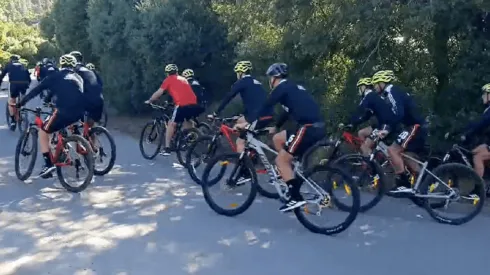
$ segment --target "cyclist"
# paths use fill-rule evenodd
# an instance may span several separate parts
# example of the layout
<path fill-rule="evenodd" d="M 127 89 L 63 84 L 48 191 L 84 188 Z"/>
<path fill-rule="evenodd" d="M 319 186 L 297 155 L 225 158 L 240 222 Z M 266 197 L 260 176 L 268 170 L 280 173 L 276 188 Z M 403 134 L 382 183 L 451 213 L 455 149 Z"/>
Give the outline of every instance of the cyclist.
<path fill-rule="evenodd" d="M 199 105 L 198 110 L 196 110 L 196 116 L 198 116 L 204 112 L 205 111 L 206 103 L 207 103 L 205 99 L 205 90 L 200 84 L 194 77 L 194 71 L 191 69 L 186 69 L 182 72 L 182 76 L 186 78 L 188 82 L 191 86 L 193 91 L 196 96 L 198 105 Z"/>
<path fill-rule="evenodd" d="M 87 63 L 86 66 L 89 70 L 94 71 L 95 71 L 95 65 L 92 63 Z"/>
<path fill-rule="evenodd" d="M 395 77 L 393 71 L 388 70 L 379 71 L 373 75 L 372 80 L 374 88 L 391 107 L 392 111 L 403 127 L 397 127 L 391 134 L 396 140 L 388 148 L 388 152 L 390 159 L 395 171 L 396 179 L 396 186 L 389 192 L 393 194 L 399 194 L 412 192 L 410 185 L 410 174 L 405 168 L 404 160 L 401 153 L 407 151 L 416 153 L 423 150 L 428 133 L 428 127 L 426 121 L 418 112 L 412 96 L 407 92 L 398 86 L 391 84 Z M 415 171 L 418 171 L 418 165 L 407 160 L 407 165 Z"/>
<path fill-rule="evenodd" d="M 103 83 L 101 78 L 96 70 L 95 65 L 92 63 L 87 63 L 86 66 L 86 68 L 92 71 L 93 71 L 97 78 L 98 83 L 102 86 L 103 86 Z"/>
<path fill-rule="evenodd" d="M 486 129 L 490 126 L 490 82 L 481 88 L 482 92 L 482 99 L 483 103 L 486 107 L 480 119 L 477 121 L 469 123 L 466 127 L 459 131 L 454 132 L 451 134 L 461 134 L 461 140 L 465 142 L 470 140 L 477 135 L 482 133 Z M 473 156 L 473 161 L 474 169 L 479 176 L 483 178 L 485 167 L 485 162 L 490 160 L 490 146 L 484 143 L 479 145 L 472 150 Z M 446 133 L 445 137 L 447 138 L 451 133 Z"/>
<path fill-rule="evenodd" d="M 15 130 L 16 125 L 15 114 L 14 116 L 15 110 L 14 106 L 17 98 L 21 95 L 25 95 L 26 92 L 29 87 L 31 80 L 30 73 L 26 68 L 20 61 L 20 56 L 16 55 L 12 55 L 10 58 L 10 62 L 5 66 L 0 75 L 0 83 L 2 82 L 4 77 L 8 74 L 9 76 L 10 87 L 9 112 L 11 118 L 11 122 L 10 126 L 11 130 Z"/>
<path fill-rule="evenodd" d="M 240 61 L 233 67 L 237 77 L 237 81 L 233 85 L 230 92 L 225 97 L 215 112 L 207 117 L 212 118 L 219 115 L 229 102 L 238 94 L 240 94 L 244 107 L 244 114 L 236 122 L 237 125 L 247 123 L 247 121 L 254 122 L 250 119 L 267 100 L 267 93 L 260 82 L 251 76 L 252 68 L 252 63 L 249 61 Z M 274 111 L 273 106 L 263 109 L 259 116 L 259 122 L 255 128 L 258 129 L 266 127 L 273 122 L 273 117 Z M 244 140 L 237 138 L 236 142 L 237 146 L 237 152 L 242 152 L 244 149 Z"/>
<path fill-rule="evenodd" d="M 168 64 L 165 68 L 165 73 L 168 75 L 162 83 L 159 89 L 151 96 L 149 100 L 145 101 L 146 104 L 156 101 L 161 97 L 166 90 L 174 101 L 175 105 L 172 117 L 166 129 L 165 142 L 165 146 L 161 154 L 165 156 L 170 156 L 170 147 L 171 141 L 175 132 L 177 123 L 183 123 L 187 120 L 195 116 L 197 104 L 197 99 L 190 85 L 184 77 L 178 75 L 178 67 L 174 64 Z M 187 123 L 183 126 L 190 127 Z"/>
<path fill-rule="evenodd" d="M 83 93 L 85 101 L 84 100 L 85 109 L 88 114 L 89 119 L 90 117 L 89 125 L 93 125 L 93 122 L 98 122 L 101 120 L 104 107 L 104 99 L 102 91 L 102 86 L 97 75 L 91 70 L 86 67 L 83 63 L 83 57 L 81 53 L 77 51 L 71 51 L 76 54 L 71 56 L 76 57 L 77 63 L 75 67 L 75 72 L 80 75 L 83 80 Z"/>
<path fill-rule="evenodd" d="M 278 153 L 275 161 L 282 178 L 286 183 L 290 191 L 290 199 L 279 210 L 283 212 L 287 212 L 306 204 L 302 198 L 299 191 L 302 179 L 295 177 L 291 166 L 294 157 L 299 157 L 311 146 L 321 139 L 326 135 L 325 126 L 319 106 L 303 86 L 297 84 L 288 79 L 288 68 L 286 64 L 282 63 L 274 63 L 268 69 L 266 74 L 269 78 L 269 83 L 272 91 L 266 102 L 251 116 L 249 116 L 250 122 L 256 121 L 263 110 L 268 110 L 276 104 L 281 104 L 284 110 L 277 122 L 276 128 L 280 128 L 286 121 L 290 117 L 297 122 L 297 126 L 294 131 L 284 130 L 274 135 L 273 140 Z M 236 125 L 239 128 L 247 127 L 247 124 Z"/>
<path fill-rule="evenodd" d="M 37 62 L 36 65 L 34 72 L 35 78 L 36 76 L 37 81 L 40 81 L 40 70 L 42 66 L 42 62 Z"/>
<path fill-rule="evenodd" d="M 69 53 L 71 55 L 75 57 L 77 61 L 77 63 L 75 68 L 77 71 L 79 67 L 83 65 L 84 65 L 83 62 L 83 56 L 81 52 L 79 51 L 73 51 Z"/>
<path fill-rule="evenodd" d="M 364 142 L 362 147 L 361 145 L 361 149 L 364 154 L 370 154 L 370 150 L 373 146 L 373 144 L 371 140 L 367 140 L 368 137 L 372 134 L 373 130 L 377 126 L 373 125 L 373 126 L 370 125 L 358 131 L 358 137 L 362 139 Z M 359 80 L 356 85 L 358 89 L 358 92 L 362 101 L 362 99 L 366 93 L 370 93 L 373 89 L 370 77 L 366 77 L 359 79 Z"/>
<path fill-rule="evenodd" d="M 54 66 L 52 61 L 49 59 L 48 58 L 44 58 L 42 61 L 42 64 L 40 68 L 39 75 L 39 79 L 40 81 L 44 80 L 47 76 L 59 70 Z M 39 94 L 41 99 L 45 96 L 44 91 Z"/>
<path fill-rule="evenodd" d="M 50 75 L 43 81 L 39 85 L 34 88 L 18 103 L 16 107 L 20 108 L 44 90 L 50 90 L 49 94 L 45 97 L 45 102 L 49 102 L 52 96 L 56 96 L 56 108 L 51 116 L 47 117 L 39 133 L 39 141 L 41 150 L 45 163 L 39 175 L 44 178 L 50 178 L 55 168 L 51 161 L 49 147 L 49 134 L 60 130 L 81 119 L 84 112 L 84 106 L 79 102 L 83 102 L 83 81 L 81 77 L 73 71 L 76 64 L 76 58 L 70 55 L 66 54 L 61 56 L 59 62 L 61 70 Z"/>

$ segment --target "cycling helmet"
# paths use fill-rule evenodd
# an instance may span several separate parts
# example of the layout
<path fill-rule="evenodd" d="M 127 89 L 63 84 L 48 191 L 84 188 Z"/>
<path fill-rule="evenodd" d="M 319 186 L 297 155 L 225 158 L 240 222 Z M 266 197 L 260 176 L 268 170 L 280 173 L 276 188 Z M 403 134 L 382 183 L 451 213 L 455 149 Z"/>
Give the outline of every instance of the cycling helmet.
<path fill-rule="evenodd" d="M 252 69 L 252 63 L 249 61 L 238 61 L 234 68 L 234 72 L 237 73 L 247 73 L 251 71 Z"/>
<path fill-rule="evenodd" d="M 20 60 L 20 56 L 18 55 L 13 55 L 11 56 L 10 57 L 10 61 L 19 61 Z"/>
<path fill-rule="evenodd" d="M 83 60 L 83 56 L 81 52 L 77 51 L 73 51 L 69 53 L 71 55 L 76 58 L 77 62 L 82 62 Z"/>
<path fill-rule="evenodd" d="M 287 64 L 283 63 L 274 63 L 267 69 L 266 74 L 268 76 L 273 77 L 277 77 L 286 78 L 288 75 L 288 68 Z"/>
<path fill-rule="evenodd" d="M 482 92 L 486 93 L 490 93 L 490 83 L 488 83 L 481 87 Z"/>
<path fill-rule="evenodd" d="M 192 78 L 194 75 L 194 73 L 192 69 L 185 69 L 182 74 L 183 77 L 188 78 Z"/>
<path fill-rule="evenodd" d="M 395 77 L 393 71 L 391 70 L 382 70 L 384 71 L 379 71 L 374 74 L 372 78 L 372 84 L 381 83 L 379 82 L 389 83 L 393 81 Z"/>
<path fill-rule="evenodd" d="M 93 71 L 94 69 L 95 71 L 95 65 L 91 63 L 88 63 L 86 66 L 88 69 Z"/>
<path fill-rule="evenodd" d="M 167 65 L 166 65 L 165 69 L 165 73 L 176 73 L 178 72 L 178 68 L 177 65 L 173 64 L 169 64 Z"/>
<path fill-rule="evenodd" d="M 68 54 L 65 54 L 60 57 L 59 63 L 61 67 L 71 67 L 71 68 L 75 67 L 77 63 L 77 59 L 72 55 Z"/>
<path fill-rule="evenodd" d="M 358 81 L 356 86 L 358 87 L 362 85 L 369 86 L 373 85 L 372 84 L 371 79 L 370 77 L 364 77 L 366 78 L 362 78 Z"/>

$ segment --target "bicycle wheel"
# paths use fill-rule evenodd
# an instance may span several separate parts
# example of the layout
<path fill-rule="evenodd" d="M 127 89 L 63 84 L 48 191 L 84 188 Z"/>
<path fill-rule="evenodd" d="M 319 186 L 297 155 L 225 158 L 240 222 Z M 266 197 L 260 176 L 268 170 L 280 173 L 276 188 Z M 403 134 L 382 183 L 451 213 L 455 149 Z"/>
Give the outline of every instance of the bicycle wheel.
<path fill-rule="evenodd" d="M 460 225 L 469 222 L 481 212 L 486 198 L 484 182 L 473 169 L 465 165 L 457 163 L 446 163 L 435 168 L 432 172 L 435 176 L 447 184 L 451 189 L 441 183 L 433 176 L 428 174 L 418 189 L 422 195 L 431 195 L 448 196 L 444 199 L 432 197 L 428 197 L 424 198 L 425 208 L 431 217 L 441 223 L 455 225 Z M 432 199 L 445 201 L 444 209 L 447 209 L 449 205 L 459 201 L 463 202 L 463 207 L 459 208 L 471 208 L 472 210 L 467 214 L 459 218 L 450 217 L 435 210 L 439 208 L 433 207 Z M 455 191 L 454 195 L 449 196 L 450 191 Z"/>
<path fill-rule="evenodd" d="M 36 162 L 38 149 L 38 133 L 36 128 L 32 128 L 23 133 L 20 137 L 16 146 L 15 155 L 15 171 L 16 175 L 19 180 L 24 181 L 28 179 L 31 175 L 33 171 Z M 20 157 L 30 156 L 32 157 L 28 163 L 26 172 L 21 172 L 21 161 Z"/>
<path fill-rule="evenodd" d="M 64 150 L 58 160 L 59 163 L 55 164 L 57 172 L 58 179 L 61 184 L 67 191 L 77 193 L 86 189 L 92 181 L 94 173 L 94 155 L 89 142 L 79 135 L 71 135 L 63 139 L 63 146 Z M 86 171 L 86 175 L 82 180 L 80 185 L 73 185 L 67 181 L 67 178 L 62 170 L 68 167 L 75 167 L 75 176 L 77 180 L 80 178 L 80 171 Z M 86 168 L 81 166 L 85 164 Z"/>
<path fill-rule="evenodd" d="M 208 162 L 203 174 L 201 187 L 203 192 L 206 203 L 218 214 L 228 216 L 236 216 L 246 211 L 252 204 L 257 194 L 257 190 L 256 186 L 258 185 L 257 176 L 253 164 L 250 159 L 246 156 L 240 159 L 240 154 L 234 153 L 229 153 L 216 156 Z M 218 170 L 221 172 L 222 167 L 231 172 L 220 184 L 209 185 L 207 181 L 215 166 L 218 166 Z M 227 208 L 223 207 L 217 202 L 220 197 L 219 195 L 215 196 L 211 188 L 217 186 L 225 192 L 237 190 L 238 193 L 228 198 L 226 203 L 229 207 Z M 244 181 L 238 181 L 241 174 L 243 174 L 243 168 L 249 175 L 251 179 Z M 250 190 L 247 196 L 243 190 L 243 188 L 249 186 Z M 244 199 L 243 203 L 236 203 L 237 199 Z M 235 164 L 234 168 L 228 169 L 233 164 Z"/>
<path fill-rule="evenodd" d="M 197 126 L 196 124 L 197 129 L 202 133 L 200 134 L 206 135 L 210 135 L 211 133 L 211 127 L 206 123 L 202 122 L 198 122 Z"/>
<path fill-rule="evenodd" d="M 25 131 L 29 128 L 28 113 L 24 112 L 19 112 L 19 121 L 17 122 L 18 126 L 19 132 L 23 133 Z"/>
<path fill-rule="evenodd" d="M 216 155 L 216 153 L 219 149 L 219 144 L 218 139 L 214 139 L 210 136 L 201 136 L 193 143 L 189 147 L 186 153 L 186 157 L 185 161 L 188 172 L 193 181 L 200 185 L 203 183 L 197 174 L 197 168 L 206 163 L 212 158 Z M 226 167 L 223 167 L 217 177 L 212 179 L 208 178 L 208 184 L 213 185 L 220 180 L 226 171 Z"/>
<path fill-rule="evenodd" d="M 302 183 L 302 187 L 308 187 L 311 189 L 316 190 L 321 189 L 320 194 L 317 190 L 311 198 L 307 198 L 306 193 L 302 192 L 303 199 L 308 203 L 305 206 L 294 209 L 294 213 L 302 225 L 312 232 L 320 234 L 329 235 L 337 234 L 347 229 L 355 220 L 359 211 L 360 205 L 360 196 L 358 188 L 350 176 L 338 168 L 326 165 L 318 165 L 306 172 L 305 172 L 304 176 L 311 181 L 315 174 L 326 173 L 326 176 L 320 176 L 321 182 L 317 180 L 312 186 L 310 183 L 304 182 Z M 309 220 L 309 216 L 321 216 L 322 209 L 325 208 L 335 206 L 335 202 L 332 204 L 333 191 L 332 186 L 334 181 L 340 181 L 351 190 L 352 206 L 348 208 L 348 213 L 346 217 L 341 220 L 341 222 L 326 226 L 317 225 Z M 315 215 L 308 215 L 311 213 L 316 212 L 309 209 L 308 204 L 312 204 L 318 208 Z M 343 211 L 341 213 L 345 214 L 347 212 Z M 334 213 L 335 217 L 338 213 Z M 330 215 L 329 216 L 329 220 L 331 220 Z"/>
<path fill-rule="evenodd" d="M 152 121 L 147 123 L 146 123 L 142 130 L 140 137 L 139 144 L 140 150 L 144 158 L 150 160 L 154 159 L 159 152 L 163 143 L 165 134 L 165 127 L 161 122 L 157 121 Z M 145 149 L 144 146 L 146 144 L 150 144 L 155 145 L 156 142 L 156 148 L 152 149 Z"/>
<path fill-rule="evenodd" d="M 189 147 L 199 138 L 200 134 L 199 130 L 195 128 L 191 128 L 189 129 L 183 129 L 179 135 L 178 134 L 178 139 L 176 145 L 176 152 L 177 158 L 179 163 L 185 167 L 186 167 L 185 155 Z"/>
<path fill-rule="evenodd" d="M 92 148 L 94 152 L 95 161 L 94 162 L 94 174 L 100 176 L 104 175 L 110 172 L 113 167 L 115 163 L 116 157 L 116 146 L 115 142 L 113 138 L 107 129 L 101 126 L 97 126 L 90 129 L 89 134 L 92 138 L 98 141 L 92 140 L 91 142 Z M 100 137 L 105 137 L 109 142 L 109 148 L 103 146 L 100 142 Z M 110 153 L 109 159 L 107 163 L 108 164 L 104 164 L 104 159 L 108 158 L 107 153 Z"/>
<path fill-rule="evenodd" d="M 334 151 L 335 145 L 335 141 L 323 140 L 310 147 L 305 153 L 302 158 L 302 165 L 304 170 L 307 170 L 318 164 L 323 165 L 330 159 L 334 159 L 340 156 L 339 150 Z M 335 153 L 336 155 L 332 157 L 332 153 Z"/>
<path fill-rule="evenodd" d="M 104 105 L 101 119 L 99 122 L 100 126 L 104 127 L 104 129 L 107 125 L 108 119 L 108 115 L 106 109 L 106 108 Z"/>
<path fill-rule="evenodd" d="M 360 191 L 368 192 L 372 194 L 371 196 L 367 196 L 361 195 L 361 203 L 359 211 L 363 212 L 367 211 L 377 205 L 381 200 L 385 192 L 386 182 L 386 177 L 382 168 L 376 161 L 372 161 L 367 157 L 356 154 L 348 154 L 336 159 L 332 164 L 341 167 L 349 174 L 356 183 Z M 344 211 L 349 211 L 350 207 L 344 204 L 335 195 L 332 198 L 338 208 Z M 336 189 L 341 187 L 334 181 L 332 188 Z"/>

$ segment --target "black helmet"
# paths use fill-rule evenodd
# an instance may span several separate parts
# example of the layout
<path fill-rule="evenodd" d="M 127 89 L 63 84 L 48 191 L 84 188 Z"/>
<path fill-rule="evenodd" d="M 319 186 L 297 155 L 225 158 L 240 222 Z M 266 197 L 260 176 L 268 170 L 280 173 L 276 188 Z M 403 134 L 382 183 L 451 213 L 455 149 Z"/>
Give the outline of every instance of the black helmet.
<path fill-rule="evenodd" d="M 267 76 L 276 77 L 286 78 L 288 75 L 288 66 L 284 63 L 274 63 L 268 68 L 266 74 Z"/>
<path fill-rule="evenodd" d="M 10 61 L 19 61 L 20 57 L 19 55 L 14 55 L 10 56 Z"/>
<path fill-rule="evenodd" d="M 69 53 L 71 55 L 75 57 L 77 61 L 78 62 L 82 62 L 83 60 L 83 54 L 82 56 L 81 52 L 77 51 L 73 51 Z"/>
<path fill-rule="evenodd" d="M 52 61 L 48 58 L 43 58 L 42 62 L 44 65 L 48 64 L 52 64 Z"/>

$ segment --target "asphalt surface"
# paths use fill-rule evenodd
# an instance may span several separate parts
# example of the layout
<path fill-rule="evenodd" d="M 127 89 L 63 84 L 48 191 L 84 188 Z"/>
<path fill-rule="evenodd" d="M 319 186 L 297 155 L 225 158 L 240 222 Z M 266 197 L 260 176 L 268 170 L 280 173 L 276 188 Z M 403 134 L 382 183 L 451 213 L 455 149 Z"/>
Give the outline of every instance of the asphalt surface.
<path fill-rule="evenodd" d="M 200 188 L 194 184 L 183 170 L 175 165 L 175 157 L 158 157 L 153 161 L 142 159 L 136 140 L 119 132 L 112 132 L 117 144 L 118 157 L 114 171 L 104 177 L 100 177 L 82 194 L 72 194 L 58 187 L 55 179 L 37 180 L 28 185 L 16 179 L 14 169 L 14 151 L 19 133 L 7 130 L 2 110 L 0 128 L 0 275 L 11 274 L 101 274 L 105 275 L 116 274 L 166 274 L 170 275 L 187 274 L 229 275 L 254 274 L 287 274 L 378 275 L 489 274 L 488 254 L 490 242 L 490 216 L 487 210 L 470 223 L 460 226 L 441 225 L 432 220 L 425 211 L 412 205 L 406 200 L 385 199 L 368 213 L 359 215 L 354 224 L 345 232 L 331 237 L 310 233 L 291 214 L 281 214 L 278 210 L 279 202 L 259 198 L 244 215 L 232 218 L 216 215 L 204 202 Z M 1 93 L 0 108 L 4 108 L 7 94 Z M 38 159 L 36 173 L 42 162 Z"/>

